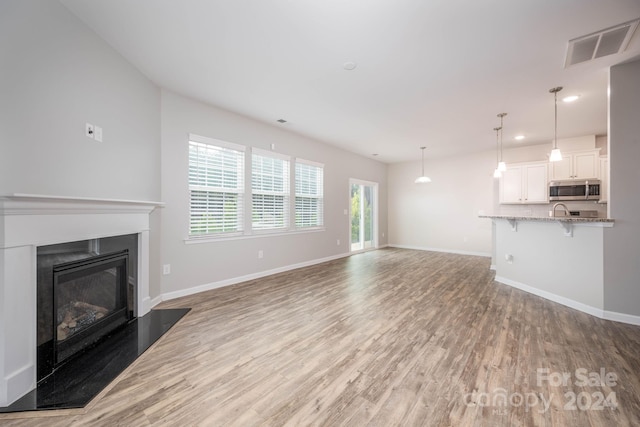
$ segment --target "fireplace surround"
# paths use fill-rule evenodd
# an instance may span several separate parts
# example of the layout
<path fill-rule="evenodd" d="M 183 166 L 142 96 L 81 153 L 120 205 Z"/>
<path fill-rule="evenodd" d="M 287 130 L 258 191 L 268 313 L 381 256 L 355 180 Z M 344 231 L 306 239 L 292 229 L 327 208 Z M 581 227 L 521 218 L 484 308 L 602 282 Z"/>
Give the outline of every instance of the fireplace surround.
<path fill-rule="evenodd" d="M 131 234 L 136 235 L 137 259 L 135 263 L 136 283 L 132 316 L 140 317 L 148 313 L 151 307 L 149 292 L 149 214 L 163 203 L 146 201 L 80 198 L 23 194 L 0 195 L 0 406 L 8 406 L 35 388 L 37 380 L 37 333 L 38 329 L 37 308 L 37 259 L 38 247 Z"/>

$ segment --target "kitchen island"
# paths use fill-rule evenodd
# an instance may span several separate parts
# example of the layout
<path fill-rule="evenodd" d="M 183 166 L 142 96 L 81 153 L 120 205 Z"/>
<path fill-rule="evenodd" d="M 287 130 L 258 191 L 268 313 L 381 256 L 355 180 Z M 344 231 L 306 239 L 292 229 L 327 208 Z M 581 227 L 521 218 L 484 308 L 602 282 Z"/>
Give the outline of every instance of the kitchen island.
<path fill-rule="evenodd" d="M 500 282 L 602 318 L 608 317 L 604 311 L 604 233 L 606 228 L 613 227 L 615 220 L 604 218 L 511 216 L 507 215 L 479 215 L 480 218 L 492 219 L 493 225 L 492 265 L 496 272 L 495 280 Z"/>

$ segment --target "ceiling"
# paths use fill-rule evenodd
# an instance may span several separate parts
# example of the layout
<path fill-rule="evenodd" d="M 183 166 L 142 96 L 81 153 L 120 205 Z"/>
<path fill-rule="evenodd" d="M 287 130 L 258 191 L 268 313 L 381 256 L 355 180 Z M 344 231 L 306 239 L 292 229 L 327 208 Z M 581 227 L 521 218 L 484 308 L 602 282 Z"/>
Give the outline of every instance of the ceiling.
<path fill-rule="evenodd" d="M 640 28 L 636 32 L 625 52 L 564 68 L 568 40 L 640 17 L 640 0 L 207 0 L 60 0 L 63 4 L 156 84 L 182 94 L 273 125 L 344 148 L 355 153 L 389 163 L 421 159 L 419 146 L 426 146 L 426 159 L 494 149 L 498 113 L 507 112 L 504 124 L 504 146 L 549 143 L 553 138 L 554 103 L 550 88 L 564 86 L 558 97 L 579 93 L 580 99 L 572 104 L 558 104 L 558 138 L 565 138 L 590 134 L 607 134 L 607 86 L 609 66 L 640 56 Z M 343 68 L 348 61 L 357 64 L 353 71 Z M 512 139 L 518 133 L 527 137 L 520 143 Z"/>

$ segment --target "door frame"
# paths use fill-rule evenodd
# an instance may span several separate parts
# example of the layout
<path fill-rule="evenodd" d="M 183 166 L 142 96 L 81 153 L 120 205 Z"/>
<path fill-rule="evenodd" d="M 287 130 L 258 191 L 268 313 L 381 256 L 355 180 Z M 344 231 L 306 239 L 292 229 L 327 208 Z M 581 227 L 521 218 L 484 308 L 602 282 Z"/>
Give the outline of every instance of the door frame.
<path fill-rule="evenodd" d="M 378 222 L 379 212 L 378 194 L 379 192 L 379 183 L 355 178 L 349 178 L 348 195 L 349 204 L 348 215 L 348 231 L 349 253 L 358 253 L 378 249 L 378 232 L 379 226 Z M 351 197 L 351 189 L 353 185 L 366 186 L 372 187 L 372 195 L 373 199 L 372 208 L 372 221 L 373 225 L 372 236 L 372 247 L 354 250 L 352 248 L 353 243 L 351 239 L 352 232 L 351 227 L 352 210 Z"/>

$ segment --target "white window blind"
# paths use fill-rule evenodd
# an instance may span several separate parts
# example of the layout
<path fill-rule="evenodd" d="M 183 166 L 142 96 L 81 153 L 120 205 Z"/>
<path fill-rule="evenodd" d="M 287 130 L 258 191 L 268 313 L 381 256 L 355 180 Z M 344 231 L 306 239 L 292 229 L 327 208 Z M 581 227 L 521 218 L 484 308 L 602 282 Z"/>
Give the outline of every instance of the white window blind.
<path fill-rule="evenodd" d="M 323 224 L 323 166 L 319 164 L 297 159 L 295 166 L 295 224 L 297 228 L 314 227 L 321 227 Z"/>
<path fill-rule="evenodd" d="M 191 136 L 189 143 L 189 179 L 190 201 L 190 228 L 188 233 L 192 236 L 237 233 L 243 231 L 244 172 L 244 147 L 206 138 Z"/>
<path fill-rule="evenodd" d="M 254 150 L 251 163 L 252 177 L 252 230 L 284 229 L 289 227 L 290 173 L 289 174 L 290 164 L 288 158 L 271 153 Z"/>

